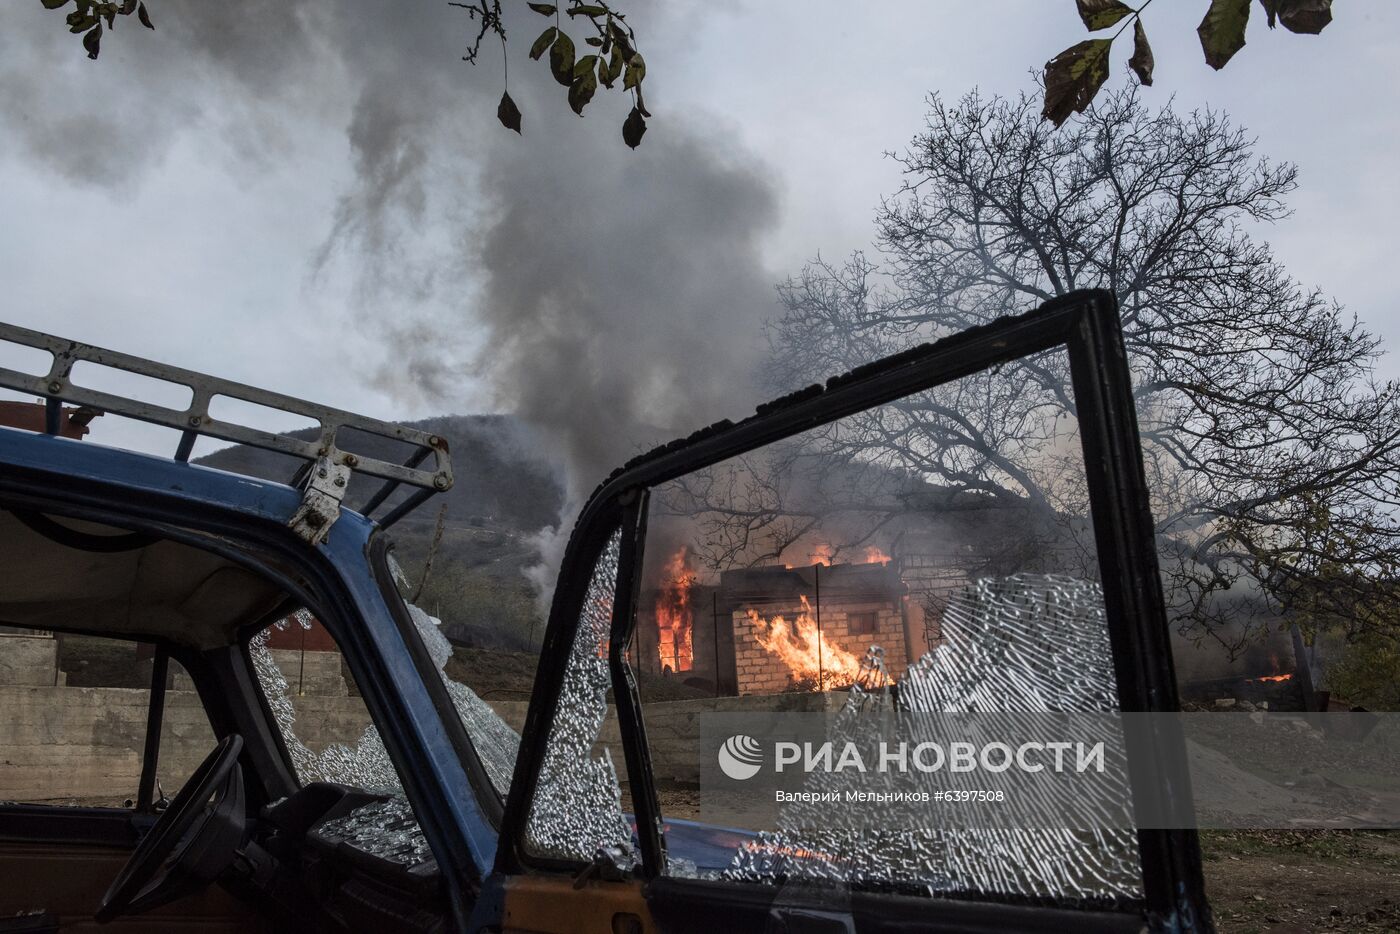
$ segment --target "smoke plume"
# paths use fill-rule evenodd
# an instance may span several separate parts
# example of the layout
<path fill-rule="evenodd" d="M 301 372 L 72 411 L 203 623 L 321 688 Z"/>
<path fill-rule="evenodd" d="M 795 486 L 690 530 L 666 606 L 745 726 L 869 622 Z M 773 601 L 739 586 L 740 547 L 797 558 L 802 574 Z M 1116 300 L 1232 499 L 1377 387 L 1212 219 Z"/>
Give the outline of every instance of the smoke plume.
<path fill-rule="evenodd" d="M 761 321 L 773 311 L 772 275 L 758 257 L 777 216 L 778 196 L 766 171 L 707 112 L 667 107 L 667 62 L 683 54 L 684 29 L 667 27 L 673 11 L 643 1 L 628 8 L 650 63 L 651 127 L 639 151 L 625 148 L 619 129 L 631 101 L 602 89 L 582 121 L 569 112 L 561 87 L 523 53 L 543 23 L 520 3 L 509 19 L 509 89 L 524 113 L 524 137 L 504 131 L 493 117 L 502 82 L 499 51 L 488 43 L 476 68 L 459 60 L 477 27 L 448 4 L 302 3 L 266 0 L 226 4 L 165 0 L 153 8 L 157 30 L 118 29 L 105 36 L 100 60 L 89 62 L 58 16 L 40 8 L 11 12 L 0 45 L 0 154 L 45 165 L 62 180 L 117 196 L 137 185 L 159 186 L 161 160 L 185 137 L 218 141 L 228 172 L 256 175 L 260 167 L 301 160 L 308 184 L 333 179 L 339 190 L 318 251 L 288 261 L 306 264 L 311 288 L 330 277 L 349 283 L 351 326 L 376 335 L 384 351 L 373 378 L 382 389 L 406 400 L 430 399 L 444 409 L 494 408 L 524 417 L 559 457 L 571 511 L 609 469 L 649 443 L 747 409 L 760 393 Z M 487 388 L 487 398 L 462 396 L 470 386 Z"/>

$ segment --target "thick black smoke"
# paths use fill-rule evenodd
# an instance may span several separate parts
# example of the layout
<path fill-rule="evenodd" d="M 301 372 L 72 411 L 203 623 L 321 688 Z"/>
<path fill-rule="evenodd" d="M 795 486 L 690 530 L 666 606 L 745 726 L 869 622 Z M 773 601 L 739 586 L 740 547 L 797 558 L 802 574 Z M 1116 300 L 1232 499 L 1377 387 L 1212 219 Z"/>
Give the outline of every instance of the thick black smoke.
<path fill-rule="evenodd" d="M 759 259 L 763 239 L 777 219 L 777 196 L 762 167 L 704 113 L 670 111 L 666 105 L 667 48 L 666 9 L 640 2 L 629 12 L 648 56 L 651 128 L 638 152 L 623 146 L 619 127 L 631 102 L 602 90 L 582 121 L 569 112 L 562 90 L 524 51 L 544 22 L 522 8 L 510 18 L 510 91 L 524 112 L 524 137 L 505 132 L 493 118 L 502 80 L 499 50 L 487 44 L 476 68 L 459 60 L 476 27 L 448 4 L 322 3 L 249 0 L 235 4 L 161 0 L 155 34 L 133 25 L 106 35 L 101 59 L 90 63 L 56 16 L 39 8 L 7 11 L 0 52 L 0 148 L 47 165 L 60 176 L 112 192 L 158 183 L 161 158 L 183 134 L 215 134 L 225 143 L 230 172 L 293 157 L 289 129 L 324 128 L 324 161 L 304 166 L 310 180 L 351 170 L 317 254 L 288 260 L 307 264 L 311 282 L 334 274 L 353 276 L 356 304 L 347 323 L 380 336 L 385 354 L 375 382 L 405 399 L 426 397 L 452 412 L 483 403 L 456 395 L 469 376 L 491 388 L 494 408 L 517 412 L 537 428 L 564 464 L 571 508 L 613 466 L 646 444 L 750 407 L 758 393 L 762 319 L 773 310 L 772 276 Z"/>

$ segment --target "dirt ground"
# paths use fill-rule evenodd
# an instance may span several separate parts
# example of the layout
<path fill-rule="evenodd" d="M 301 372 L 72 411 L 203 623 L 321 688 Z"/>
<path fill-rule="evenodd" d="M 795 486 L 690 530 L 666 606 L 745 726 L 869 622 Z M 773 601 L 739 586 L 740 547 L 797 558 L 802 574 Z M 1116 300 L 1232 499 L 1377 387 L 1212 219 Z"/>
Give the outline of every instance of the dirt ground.
<path fill-rule="evenodd" d="M 1400 931 L 1400 832 L 1352 831 L 1208 831 L 1201 834 L 1207 890 L 1221 934 L 1312 934 L 1316 932 L 1347 932 L 1353 934 Z"/>

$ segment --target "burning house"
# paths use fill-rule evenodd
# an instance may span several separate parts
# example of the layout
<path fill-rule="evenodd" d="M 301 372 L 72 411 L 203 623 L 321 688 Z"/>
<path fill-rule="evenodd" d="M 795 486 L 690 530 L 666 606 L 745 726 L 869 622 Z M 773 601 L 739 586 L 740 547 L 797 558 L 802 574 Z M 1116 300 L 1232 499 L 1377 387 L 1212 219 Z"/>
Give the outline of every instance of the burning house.
<path fill-rule="evenodd" d="M 717 583 L 702 585 L 683 548 L 665 561 L 657 581 L 642 593 L 635 662 L 643 671 L 676 678 L 724 694 L 755 694 L 842 689 L 856 682 L 869 647 L 880 646 L 888 675 L 900 677 L 908 663 L 921 621 L 912 618 L 908 589 L 887 556 L 872 552 L 866 557 L 880 559 L 858 564 L 817 564 L 795 568 L 782 565 L 729 570 L 720 574 Z"/>

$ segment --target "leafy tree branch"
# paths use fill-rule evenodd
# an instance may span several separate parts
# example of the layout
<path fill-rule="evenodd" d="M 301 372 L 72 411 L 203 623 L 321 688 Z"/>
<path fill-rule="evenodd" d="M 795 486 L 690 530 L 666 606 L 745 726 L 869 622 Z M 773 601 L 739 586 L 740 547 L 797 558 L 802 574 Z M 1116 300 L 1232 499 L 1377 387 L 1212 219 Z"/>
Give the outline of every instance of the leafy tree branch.
<path fill-rule="evenodd" d="M 1073 113 L 1083 113 L 1099 92 L 1109 74 L 1112 46 L 1130 24 L 1133 28 L 1133 51 L 1127 65 L 1143 85 L 1152 85 L 1155 61 L 1141 16 L 1154 0 L 1147 0 L 1135 8 L 1118 0 L 1076 0 L 1078 13 L 1085 27 L 1092 32 L 1118 27 L 1111 37 L 1084 40 L 1058 54 L 1045 65 L 1043 116 L 1059 127 Z M 1197 30 L 1207 64 L 1219 71 L 1244 47 L 1251 0 L 1212 0 Z M 1270 30 L 1280 24 L 1293 33 L 1318 34 L 1332 21 L 1331 0 L 1261 0 Z"/>
<path fill-rule="evenodd" d="M 635 150 L 646 131 L 648 113 L 641 88 L 646 75 L 646 62 L 637 48 L 637 38 L 625 14 L 604 0 L 567 0 L 560 4 L 528 2 L 529 9 L 554 21 L 530 46 L 530 59 L 538 60 L 548 52 L 548 67 L 558 83 L 565 87 L 569 106 L 579 116 L 601 86 L 612 90 L 620 79 L 622 91 L 630 93 L 634 104 L 622 126 L 624 143 Z M 134 15 L 144 27 L 155 29 L 144 0 L 39 0 L 47 10 L 56 10 L 74 4 L 65 20 L 71 32 L 82 35 L 82 44 L 90 59 L 97 59 L 105 29 L 112 30 L 118 17 Z M 483 42 L 493 35 L 502 46 L 503 84 L 508 84 L 507 36 L 502 14 L 502 0 L 449 0 L 448 6 L 464 10 L 478 28 L 462 59 L 472 65 L 478 62 Z M 497 117 L 505 128 L 522 133 L 522 114 L 506 88 L 498 106 Z M 579 24 L 588 35 L 583 38 L 586 54 L 579 55 L 565 25 Z"/>

